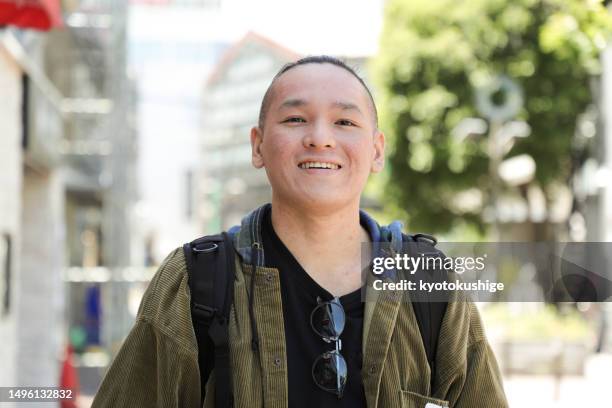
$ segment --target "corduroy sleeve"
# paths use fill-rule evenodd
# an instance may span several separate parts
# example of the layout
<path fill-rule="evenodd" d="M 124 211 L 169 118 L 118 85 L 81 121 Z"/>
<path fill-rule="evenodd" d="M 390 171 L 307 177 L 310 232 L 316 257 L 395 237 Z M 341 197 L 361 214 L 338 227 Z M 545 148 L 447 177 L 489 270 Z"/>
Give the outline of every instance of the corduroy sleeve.
<path fill-rule="evenodd" d="M 451 407 L 456 408 L 507 408 L 508 406 L 498 365 L 494 354 L 488 342 L 478 309 L 471 301 L 463 304 L 466 308 L 468 325 L 467 330 L 465 356 L 464 364 L 458 377 L 463 379 L 462 385 L 455 390 L 455 398 L 451 398 Z"/>
<path fill-rule="evenodd" d="M 486 339 L 483 339 L 469 346 L 467 358 L 467 369 L 465 377 L 465 382 L 456 402 L 452 406 L 456 408 L 507 408 L 508 406 L 498 366 L 494 355 Z"/>
<path fill-rule="evenodd" d="M 135 324 L 125 340 L 107 372 L 94 400 L 92 408 L 115 408 L 128 407 L 133 408 L 156 407 L 161 408 L 196 407 L 200 406 L 200 384 L 197 357 L 197 350 L 189 313 L 189 298 L 183 255 L 177 250 L 168 256 L 155 275 L 143 297 Z"/>

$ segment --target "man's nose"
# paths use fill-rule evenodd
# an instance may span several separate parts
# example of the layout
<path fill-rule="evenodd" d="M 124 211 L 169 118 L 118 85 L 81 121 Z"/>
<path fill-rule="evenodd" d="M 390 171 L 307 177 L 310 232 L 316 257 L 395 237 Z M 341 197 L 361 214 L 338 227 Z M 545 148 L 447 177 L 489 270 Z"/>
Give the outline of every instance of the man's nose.
<path fill-rule="evenodd" d="M 330 127 L 322 123 L 319 123 L 312 127 L 303 139 L 304 147 L 311 148 L 335 148 L 335 139 L 333 131 Z"/>

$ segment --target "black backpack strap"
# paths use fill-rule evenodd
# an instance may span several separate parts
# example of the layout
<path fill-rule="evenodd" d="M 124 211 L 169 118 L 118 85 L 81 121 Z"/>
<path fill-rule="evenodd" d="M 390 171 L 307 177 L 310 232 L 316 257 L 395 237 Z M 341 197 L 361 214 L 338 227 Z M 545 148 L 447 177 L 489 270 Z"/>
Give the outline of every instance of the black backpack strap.
<path fill-rule="evenodd" d="M 433 384 L 436 374 L 436 361 L 437 347 L 440 330 L 448 302 L 429 299 L 427 293 L 422 293 L 418 291 L 413 294 L 412 302 L 413 308 L 417 321 L 430 368 L 431 374 L 431 390 L 433 390 Z M 425 256 L 444 256 L 441 251 L 435 248 L 437 241 L 434 237 L 424 234 L 406 235 L 402 234 L 404 243 L 409 243 L 409 250 L 414 252 L 408 255 L 413 256 L 418 256 L 422 254 Z M 420 270 L 415 272 L 414 277 L 417 281 L 423 279 L 428 281 L 445 279 L 446 274 L 442 274 L 437 271 L 433 272 Z"/>
<path fill-rule="evenodd" d="M 215 407 L 233 407 L 229 353 L 229 334 L 228 329 L 229 315 L 233 298 L 233 294 L 235 271 L 235 265 L 233 245 L 229 234 L 224 233 L 200 238 L 184 245 L 183 249 L 186 261 L 191 293 L 191 315 L 198 346 L 198 363 L 200 371 L 201 393 L 201 404 L 204 400 L 206 384 L 213 368 L 215 368 Z"/>

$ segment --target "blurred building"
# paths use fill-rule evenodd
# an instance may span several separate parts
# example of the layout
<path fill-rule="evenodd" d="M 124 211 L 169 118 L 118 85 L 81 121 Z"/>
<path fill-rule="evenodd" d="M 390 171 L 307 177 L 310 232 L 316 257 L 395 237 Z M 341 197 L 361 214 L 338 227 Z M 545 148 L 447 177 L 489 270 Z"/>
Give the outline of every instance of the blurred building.
<path fill-rule="evenodd" d="M 64 97 L 64 107 L 69 115 L 62 144 L 65 189 L 66 255 L 69 268 L 65 276 L 68 284 L 67 331 L 79 354 L 97 348 L 111 353 L 118 348 L 133 322 L 134 317 L 129 308 L 130 294 L 136 278 L 127 276 L 126 271 L 131 267 L 144 265 L 135 254 L 142 245 L 143 237 L 139 236 L 134 216 L 138 185 L 136 174 L 138 157 L 136 110 L 137 93 L 134 80 L 127 75 L 128 4 L 118 0 L 90 0 L 70 3 L 65 8 L 66 30 L 52 32 L 49 39 L 59 46 L 47 55 L 46 62 L 50 76 Z M 90 358 L 86 352 L 78 361 L 84 392 L 94 392 L 109 358 L 108 354 L 100 353 L 98 359 Z"/>
<path fill-rule="evenodd" d="M 158 265 L 169 252 L 183 243 L 194 239 L 202 234 L 196 215 L 196 197 L 194 188 L 198 175 L 201 126 L 202 84 L 221 54 L 231 42 L 233 33 L 224 22 L 222 16 L 225 0 L 174 0 L 160 1 L 132 0 L 130 4 L 129 55 L 129 69 L 138 79 L 139 107 L 138 126 L 140 135 L 138 176 L 140 184 L 136 217 L 140 234 L 145 237 L 144 246 L 138 255 L 148 265 Z"/>
<path fill-rule="evenodd" d="M 271 200 L 271 189 L 264 169 L 256 170 L 251 163 L 250 129 L 257 124 L 262 98 L 273 77 L 284 64 L 299 59 L 304 54 L 292 50 L 254 32 L 250 32 L 226 51 L 210 76 L 206 84 L 202 111 L 203 123 L 201 174 L 197 186 L 199 190 L 198 203 L 198 211 L 205 233 L 214 233 L 240 223 L 241 218 L 251 210 L 262 204 Z M 366 57 L 341 57 L 349 66 L 354 67 L 367 83 L 367 77 L 365 69 Z"/>
<path fill-rule="evenodd" d="M 6 49 L 3 41 L 0 45 L 0 88 L 2 92 L 0 102 L 0 159 L 4 166 L 0 172 L 0 184 L 2 191 L 0 198 L 0 253 L 0 343 L 4 345 L 0 350 L 0 359 L 3 363 L 3 367 L 0 371 L 0 384 L 7 385 L 15 381 L 16 373 L 16 309 L 14 297 L 17 291 L 16 286 L 17 282 L 16 270 L 19 266 L 16 258 L 18 241 L 18 235 L 21 229 L 20 215 L 21 195 L 21 187 L 23 175 L 21 153 L 22 149 L 21 114 L 22 82 L 22 69 L 13 56 Z"/>
<path fill-rule="evenodd" d="M 594 171 L 590 172 L 593 178 L 591 186 L 593 186 L 591 201 L 594 217 L 587 219 L 587 229 L 595 232 L 586 240 L 605 242 L 612 246 L 612 239 L 612 47 L 608 46 L 602 56 L 603 70 L 601 92 L 599 103 L 600 109 L 598 137 L 593 148 L 594 154 Z M 612 298 L 601 306 L 603 310 L 601 348 L 606 351 L 612 351 Z M 612 253 L 608 252 L 604 255 L 606 259 L 608 277 L 612 282 Z"/>
<path fill-rule="evenodd" d="M 205 89 L 203 108 L 203 144 L 202 169 L 204 176 L 200 178 L 198 187 L 202 193 L 198 209 L 207 233 L 213 233 L 239 223 L 242 216 L 255 207 L 271 199 L 271 192 L 264 170 L 256 171 L 251 164 L 250 128 L 256 124 L 262 97 L 272 78 L 285 63 L 298 59 L 300 55 L 254 33 L 248 33 L 244 38 L 234 45 L 225 53 L 208 80 Z"/>
<path fill-rule="evenodd" d="M 64 1 L 64 25 L 59 29 L 48 32 L 32 32 L 25 26 L 0 28 L 0 133 L 1 191 L 0 250 L 1 272 L 0 297 L 3 311 L 0 320 L 0 334 L 2 343 L 0 385 L 57 385 L 64 352 L 70 330 L 76 328 L 85 333 L 81 346 L 96 345 L 109 347 L 122 339 L 133 318 L 128 313 L 128 298 L 122 272 L 131 262 L 132 233 L 131 216 L 134 200 L 136 151 L 134 120 L 134 87 L 126 75 L 126 4 L 119 1 Z M 106 275 L 94 274 L 102 266 L 109 267 Z M 15 2 L 24 5 L 39 4 L 35 2 Z"/>
<path fill-rule="evenodd" d="M 47 29 L 56 24 L 45 18 L 55 19 L 50 10 L 40 9 L 21 10 L 15 7 L 12 15 L 23 29 L 0 27 L 0 162 L 2 166 L 0 173 L 0 271 L 0 356 L 0 385 L 57 385 L 62 349 L 64 286 L 62 281 L 64 245 L 63 188 L 59 165 L 61 156 L 59 145 L 62 136 L 64 116 L 61 106 L 61 96 L 42 69 L 44 53 L 48 45 L 46 38 L 30 29 Z M 2 9 L 2 17 L 7 18 L 6 9 Z M 3 19 L 0 25 L 11 23 Z"/>

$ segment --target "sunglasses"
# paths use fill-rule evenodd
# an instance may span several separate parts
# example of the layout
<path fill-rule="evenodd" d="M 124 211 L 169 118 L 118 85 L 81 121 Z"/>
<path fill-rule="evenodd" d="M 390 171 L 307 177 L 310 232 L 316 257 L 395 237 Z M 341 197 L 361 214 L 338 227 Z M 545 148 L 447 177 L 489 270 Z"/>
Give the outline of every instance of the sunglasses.
<path fill-rule="evenodd" d="M 342 346 L 340 338 L 345 326 L 346 316 L 343 308 L 339 300 L 336 296 L 332 301 L 322 301 L 320 297 L 317 300 L 318 304 L 312 312 L 310 318 L 311 326 L 316 333 L 327 343 L 335 342 L 335 349 L 321 354 L 314 362 L 312 368 L 312 376 L 314 381 L 317 386 L 326 391 L 336 394 L 340 400 L 342 397 L 347 379 L 347 365 L 345 359 L 340 353 Z"/>

